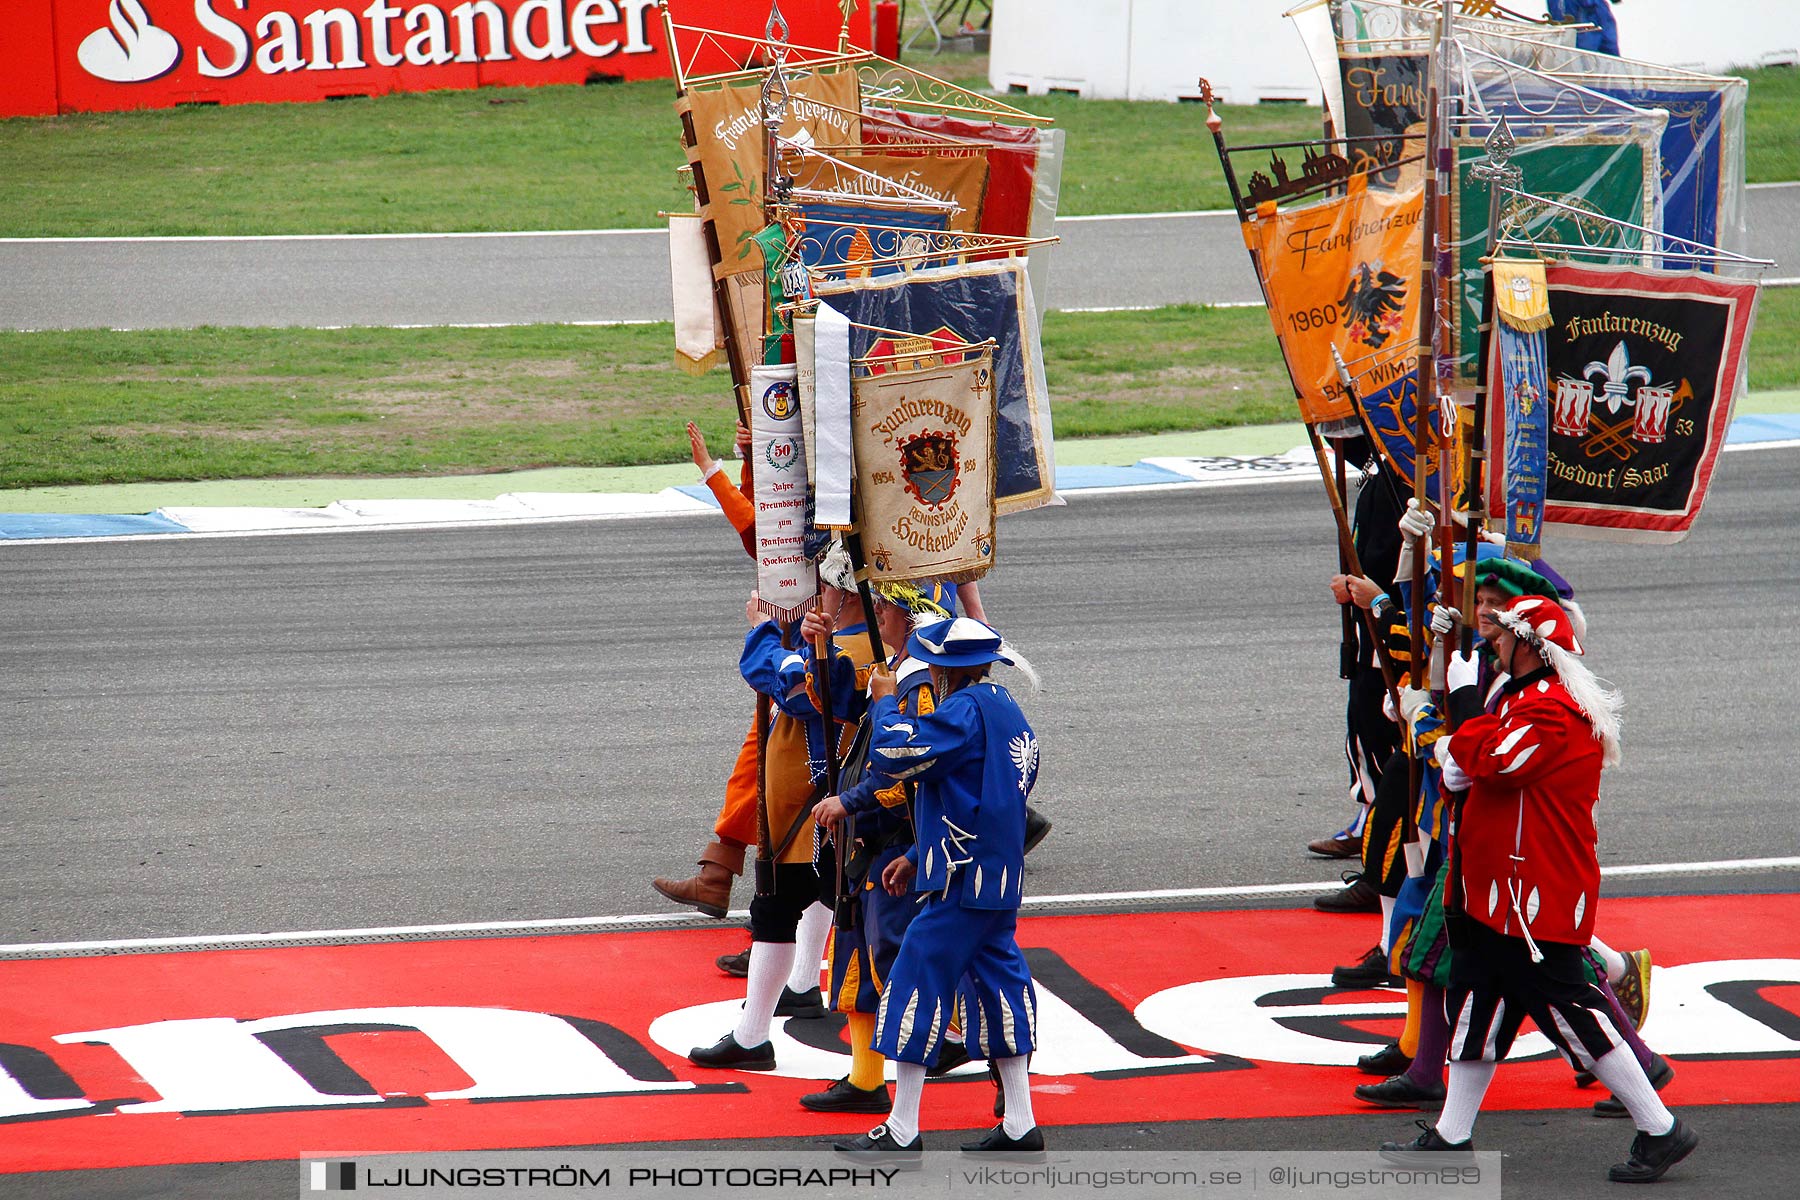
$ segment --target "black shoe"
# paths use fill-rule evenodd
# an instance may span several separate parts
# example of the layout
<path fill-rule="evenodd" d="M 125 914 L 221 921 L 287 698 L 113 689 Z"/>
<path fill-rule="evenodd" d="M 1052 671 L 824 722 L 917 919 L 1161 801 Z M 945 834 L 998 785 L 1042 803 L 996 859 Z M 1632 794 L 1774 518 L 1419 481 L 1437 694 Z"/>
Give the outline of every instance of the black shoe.
<path fill-rule="evenodd" d="M 731 1031 L 712 1046 L 693 1049 L 687 1057 L 696 1066 L 754 1071 L 769 1071 L 775 1069 L 776 1063 L 772 1042 L 766 1041 L 757 1046 L 746 1048 L 739 1044 Z"/>
<path fill-rule="evenodd" d="M 1407 1108 L 1425 1111 L 1442 1109 L 1447 1091 L 1441 1082 L 1435 1086 L 1421 1086 L 1405 1074 L 1398 1074 L 1379 1083 L 1358 1085 L 1353 1090 L 1357 1099 L 1379 1107 L 1392 1108 Z"/>
<path fill-rule="evenodd" d="M 1343 876 L 1344 887 L 1341 891 L 1314 898 L 1314 908 L 1320 911 L 1339 913 L 1372 913 L 1380 911 L 1380 897 L 1374 886 L 1368 883 L 1360 873 L 1346 871 Z"/>
<path fill-rule="evenodd" d="M 1045 1143 L 1040 1126 L 1035 1126 L 1017 1139 L 1007 1136 L 1003 1124 L 997 1125 L 978 1141 L 961 1143 L 961 1151 L 966 1154 L 997 1153 L 1018 1156 L 1020 1161 L 1042 1162 L 1046 1160 Z"/>
<path fill-rule="evenodd" d="M 715 960 L 715 965 L 726 975 L 738 978 L 747 978 L 750 953 L 748 946 L 743 952 L 731 955 L 720 955 Z"/>
<path fill-rule="evenodd" d="M 822 1018 L 826 1011 L 822 1001 L 821 991 L 817 986 L 805 992 L 796 992 L 785 986 L 774 1010 L 774 1015 L 799 1019 L 811 1019 Z"/>
<path fill-rule="evenodd" d="M 1661 1055 L 1653 1054 L 1651 1067 L 1647 1075 L 1654 1089 L 1660 1093 L 1673 1080 L 1675 1073 L 1672 1066 Z M 1597 1102 L 1593 1107 L 1593 1115 L 1602 1118 L 1626 1118 L 1630 1115 L 1625 1105 L 1614 1095 Z"/>
<path fill-rule="evenodd" d="M 1023 853 L 1028 854 L 1041 843 L 1053 828 L 1052 822 L 1037 810 L 1027 804 L 1026 811 L 1026 823 Z"/>
<path fill-rule="evenodd" d="M 868 1132 L 851 1139 L 834 1143 L 834 1149 L 840 1153 L 853 1156 L 860 1163 L 894 1163 L 916 1168 L 923 1163 L 923 1151 L 922 1135 L 916 1135 L 910 1143 L 903 1145 L 895 1139 L 885 1124 L 880 1124 Z"/>
<path fill-rule="evenodd" d="M 1412 1064 L 1412 1058 L 1401 1052 L 1397 1043 L 1391 1043 L 1376 1052 L 1359 1058 L 1356 1065 L 1359 1072 L 1386 1078 L 1404 1073 Z"/>
<path fill-rule="evenodd" d="M 1576 1088 L 1584 1089 L 1592 1087 L 1598 1078 L 1590 1071 L 1582 1070 L 1573 1075 Z"/>
<path fill-rule="evenodd" d="M 941 1044 L 935 1061 L 927 1067 L 926 1074 L 930 1079 L 943 1076 L 971 1060 L 964 1043 L 946 1040 Z"/>
<path fill-rule="evenodd" d="M 1615 1182 L 1648 1183 L 1658 1180 L 1676 1163 L 1688 1156 L 1698 1146 L 1699 1136 L 1688 1126 L 1678 1119 L 1669 1133 L 1657 1137 L 1639 1131 L 1632 1144 L 1629 1162 L 1612 1166 L 1608 1172 L 1608 1179 Z"/>
<path fill-rule="evenodd" d="M 891 1111 L 891 1098 L 885 1084 L 872 1089 L 863 1089 L 852 1085 L 847 1077 L 835 1081 L 823 1092 L 805 1095 L 799 1100 L 802 1107 L 818 1112 L 867 1113 L 885 1114 Z"/>
<path fill-rule="evenodd" d="M 1333 986 L 1341 988 L 1364 988 L 1402 985 L 1402 980 L 1389 970 L 1388 958 L 1378 946 L 1371 948 L 1358 962 L 1352 965 L 1335 967 L 1331 976 Z"/>
<path fill-rule="evenodd" d="M 1433 1152 L 1451 1152 L 1468 1153 L 1474 1150 L 1472 1139 L 1459 1143 L 1449 1143 L 1425 1120 L 1414 1122 L 1423 1132 L 1411 1142 L 1388 1141 L 1381 1144 L 1379 1152 L 1383 1158 L 1404 1164 L 1413 1161 L 1410 1156 L 1420 1153 Z"/>

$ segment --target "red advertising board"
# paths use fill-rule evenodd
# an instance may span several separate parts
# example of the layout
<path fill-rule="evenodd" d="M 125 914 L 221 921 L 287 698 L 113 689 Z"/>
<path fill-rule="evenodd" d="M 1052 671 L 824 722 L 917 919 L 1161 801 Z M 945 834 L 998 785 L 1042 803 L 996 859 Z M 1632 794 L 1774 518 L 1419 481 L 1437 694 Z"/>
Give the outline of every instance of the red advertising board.
<path fill-rule="evenodd" d="M 576 84 L 598 80 L 667 77 L 672 69 L 658 0 L 347 0 L 339 6 L 328 0 L 53 0 L 9 18 L 7 60 L 0 72 L 0 117 L 167 107 L 179 105 L 321 100 L 332 97 L 490 85 Z M 670 0 L 675 22 L 750 36 L 762 34 L 768 9 L 742 0 Z M 838 0 L 790 0 L 782 7 L 794 44 L 835 47 L 844 16 Z M 691 69 L 706 72 L 730 69 L 749 45 L 712 42 Z M 854 41 L 866 45 L 869 30 L 868 0 L 856 0 L 848 23 Z M 690 34 L 681 39 L 685 51 L 701 43 Z"/>

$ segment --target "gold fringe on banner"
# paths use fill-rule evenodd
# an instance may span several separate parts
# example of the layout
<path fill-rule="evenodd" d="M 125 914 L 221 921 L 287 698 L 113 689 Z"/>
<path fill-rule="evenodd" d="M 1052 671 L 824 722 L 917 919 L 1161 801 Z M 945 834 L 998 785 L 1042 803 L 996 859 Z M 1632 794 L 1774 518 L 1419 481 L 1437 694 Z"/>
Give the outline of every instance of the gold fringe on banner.
<path fill-rule="evenodd" d="M 721 352 L 716 349 L 697 359 L 679 350 L 675 352 L 674 358 L 675 364 L 678 368 L 689 375 L 698 376 L 706 374 L 717 365 L 721 357 Z"/>
<path fill-rule="evenodd" d="M 1545 265 L 1541 260 L 1495 259 L 1491 261 L 1496 309 L 1501 319 L 1511 328 L 1524 333 L 1538 332 L 1549 328 L 1552 322 L 1548 299 Z"/>

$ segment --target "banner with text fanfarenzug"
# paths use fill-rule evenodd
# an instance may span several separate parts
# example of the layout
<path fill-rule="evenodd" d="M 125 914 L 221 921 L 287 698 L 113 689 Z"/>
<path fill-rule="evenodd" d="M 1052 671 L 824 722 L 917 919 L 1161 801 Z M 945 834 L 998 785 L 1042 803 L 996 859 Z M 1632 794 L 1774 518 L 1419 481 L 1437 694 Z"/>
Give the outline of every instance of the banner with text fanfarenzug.
<path fill-rule="evenodd" d="M 863 542 L 872 576 L 879 579 L 943 578 L 958 583 L 980 578 L 995 561 L 995 398 L 992 346 L 947 365 L 902 363 L 889 370 L 853 381 L 852 427 Z"/>
<path fill-rule="evenodd" d="M 1563 265 L 1546 269 L 1552 325 L 1545 331 L 1549 422 L 1544 522 L 1608 540 L 1669 543 L 1684 539 L 1702 506 L 1744 376 L 1743 352 L 1749 336 L 1759 284 L 1700 273 Z M 1508 412 L 1503 381 L 1496 375 L 1490 388 L 1490 441 L 1506 445 Z M 1494 471 L 1489 481 L 1489 510 L 1503 511 L 1505 471 Z"/>
<path fill-rule="evenodd" d="M 1394 191 L 1370 190 L 1366 175 L 1352 174 L 1345 195 L 1283 210 L 1264 202 L 1242 226 L 1246 242 L 1257 255 L 1274 328 L 1295 387 L 1303 421 L 1315 423 L 1349 418 L 1355 410 L 1338 378 L 1331 352 L 1334 346 L 1355 371 L 1365 361 L 1417 340 L 1417 308 L 1422 190 L 1417 186 Z"/>

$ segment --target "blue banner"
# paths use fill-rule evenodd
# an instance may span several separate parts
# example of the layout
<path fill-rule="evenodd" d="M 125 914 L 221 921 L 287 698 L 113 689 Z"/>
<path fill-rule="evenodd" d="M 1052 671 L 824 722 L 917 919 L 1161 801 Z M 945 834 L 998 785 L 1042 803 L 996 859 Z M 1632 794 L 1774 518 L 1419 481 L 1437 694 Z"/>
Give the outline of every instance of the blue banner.
<path fill-rule="evenodd" d="M 1498 318 L 1493 324 L 1499 358 L 1505 435 L 1501 462 L 1504 472 L 1503 530 L 1509 549 L 1540 546 L 1546 494 L 1550 427 L 1546 333 L 1522 333 Z"/>

